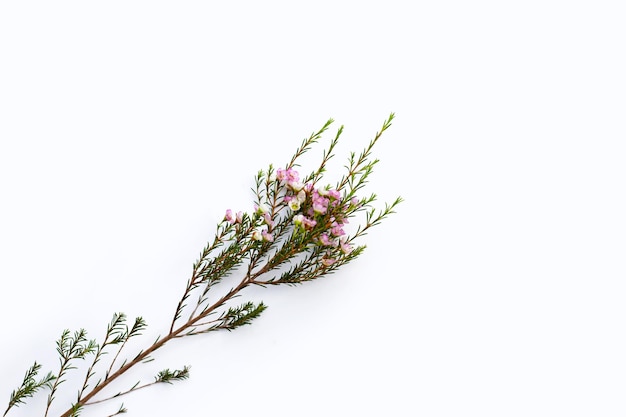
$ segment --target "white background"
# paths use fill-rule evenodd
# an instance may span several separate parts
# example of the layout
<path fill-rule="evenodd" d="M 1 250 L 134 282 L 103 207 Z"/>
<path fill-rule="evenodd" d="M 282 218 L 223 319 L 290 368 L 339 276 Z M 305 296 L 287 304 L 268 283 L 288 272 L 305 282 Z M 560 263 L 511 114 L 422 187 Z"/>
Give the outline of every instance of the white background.
<path fill-rule="evenodd" d="M 349 151 L 363 148 L 392 110 L 398 117 L 374 151 L 380 161 L 368 190 L 380 195 L 380 206 L 401 194 L 406 200 L 395 215 L 364 239 L 369 248 L 362 258 L 331 277 L 299 287 L 259 289 L 246 294 L 270 307 L 254 324 L 233 332 L 182 340 L 158 353 L 155 360 L 115 387 L 121 391 L 139 379 L 148 381 L 157 370 L 192 365 L 192 379 L 169 386 L 153 387 L 123 399 L 130 416 L 320 416 L 622 416 L 626 414 L 625 192 L 626 12 L 622 1 L 535 1 L 327 2 L 75 1 L 51 2 L 7 1 L 0 2 L 0 399 L 6 400 L 34 359 L 55 370 L 54 342 L 64 328 L 85 328 L 97 339 L 115 310 L 145 317 L 151 326 L 145 341 L 165 330 L 193 263 L 226 208 L 250 210 L 253 174 L 270 164 L 284 165 L 302 140 L 332 116 L 347 129 L 328 180 L 334 182 Z M 70 373 L 58 402 L 71 400 L 82 380 Z M 9 416 L 42 415 L 44 395 Z M 116 410 L 117 402 L 84 411 L 84 416 L 105 416 Z M 311 154 L 311 170 L 322 148 Z"/>

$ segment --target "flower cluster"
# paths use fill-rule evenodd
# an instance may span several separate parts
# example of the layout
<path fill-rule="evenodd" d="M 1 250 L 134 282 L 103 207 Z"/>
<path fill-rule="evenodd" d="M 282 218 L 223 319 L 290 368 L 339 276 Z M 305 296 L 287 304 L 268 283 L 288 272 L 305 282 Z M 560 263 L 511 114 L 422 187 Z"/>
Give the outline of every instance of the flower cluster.
<path fill-rule="evenodd" d="M 325 256 L 321 259 L 322 265 L 329 266 L 335 263 L 338 256 L 349 255 L 353 250 L 353 246 L 348 240 L 344 227 L 349 223 L 348 219 L 351 213 L 361 205 L 361 201 L 355 196 L 346 201 L 340 191 L 329 186 L 321 187 L 316 187 L 313 182 L 301 182 L 299 172 L 292 167 L 284 169 L 279 167 L 275 172 L 271 167 L 268 171 L 268 186 L 274 187 L 274 193 L 277 197 L 272 205 L 270 202 L 260 202 L 254 205 L 253 213 L 257 221 L 251 232 L 250 238 L 254 241 L 261 242 L 274 242 L 274 230 L 277 222 L 281 222 L 287 217 L 292 220 L 294 234 L 308 234 L 310 244 L 326 248 Z M 241 211 L 236 214 L 229 208 L 223 220 L 231 225 L 238 225 L 242 223 L 243 215 Z"/>

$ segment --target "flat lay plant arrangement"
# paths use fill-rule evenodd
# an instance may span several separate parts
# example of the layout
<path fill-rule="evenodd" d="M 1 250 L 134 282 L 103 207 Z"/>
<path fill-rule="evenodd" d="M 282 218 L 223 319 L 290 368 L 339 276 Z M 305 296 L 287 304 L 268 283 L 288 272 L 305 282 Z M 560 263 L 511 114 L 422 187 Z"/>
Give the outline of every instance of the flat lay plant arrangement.
<path fill-rule="evenodd" d="M 120 401 L 111 417 L 128 412 L 120 397 L 156 384 L 173 383 L 190 377 L 190 367 L 162 370 L 150 381 L 138 381 L 130 386 L 119 386 L 119 378 L 141 364 L 153 360 L 156 351 L 180 338 L 225 330 L 230 331 L 251 323 L 267 308 L 263 302 L 234 302 L 245 288 L 255 286 L 296 285 L 331 274 L 363 253 L 365 245 L 360 243 L 361 238 L 390 215 L 401 201 L 400 197 L 380 208 L 373 207 L 377 194 L 364 195 L 363 190 L 378 160 L 372 157 L 372 149 L 395 118 L 392 113 L 361 153 L 350 152 L 343 176 L 331 185 L 324 181 L 324 173 L 343 131 L 342 125 L 323 152 L 319 167 L 308 174 L 303 174 L 298 163 L 303 155 L 318 143 L 334 121 L 328 120 L 321 129 L 304 140 L 286 165 L 259 171 L 254 178 L 254 199 L 251 212 L 227 208 L 223 219 L 217 226 L 215 236 L 201 251 L 179 301 L 173 305 L 172 321 L 163 325 L 164 332 L 155 340 L 149 339 L 142 350 L 133 351 L 128 342 L 139 338 L 148 325 L 141 316 L 131 320 L 123 313 L 114 313 L 101 340 L 90 339 L 84 329 L 74 331 L 64 330 L 55 344 L 59 361 L 56 370 L 46 371 L 37 361 L 27 370 L 22 381 L 10 395 L 3 417 L 8 415 L 15 407 L 22 406 L 36 394 L 48 396 L 43 410 L 33 410 L 33 415 L 64 417 L 77 416 L 89 405 L 109 401 Z M 59 404 L 54 401 L 61 389 L 77 393 L 72 404 Z M 78 363 L 87 363 L 84 375 L 75 375 Z M 227 283 L 228 290 L 216 284 Z"/>

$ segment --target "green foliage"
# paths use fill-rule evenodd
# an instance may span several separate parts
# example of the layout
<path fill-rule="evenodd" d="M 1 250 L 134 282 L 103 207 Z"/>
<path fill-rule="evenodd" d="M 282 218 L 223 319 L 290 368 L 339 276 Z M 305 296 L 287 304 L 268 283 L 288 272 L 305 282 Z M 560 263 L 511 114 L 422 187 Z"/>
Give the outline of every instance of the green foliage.
<path fill-rule="evenodd" d="M 43 388 L 51 388 L 51 384 L 57 377 L 50 372 L 37 381 L 36 377 L 41 369 L 41 365 L 35 362 L 26 372 L 22 384 L 15 390 L 11 393 L 8 406 L 3 415 L 6 416 L 10 409 L 20 404 L 24 404 L 26 399 L 31 397 L 38 391 Z"/>
<path fill-rule="evenodd" d="M 59 356 L 60 368 L 57 377 L 51 385 L 51 391 L 48 397 L 46 409 L 44 416 L 48 415 L 51 405 L 54 400 L 57 389 L 65 381 L 64 376 L 68 370 L 76 369 L 72 362 L 77 359 L 83 359 L 88 355 L 95 352 L 100 346 L 93 340 L 87 340 L 87 332 L 83 329 L 75 331 L 73 335 L 66 328 L 63 332 L 60 338 L 56 343 Z M 80 409 L 80 404 L 72 407 L 72 411 L 70 415 L 76 416 Z"/>
<path fill-rule="evenodd" d="M 255 318 L 259 317 L 262 312 L 267 308 L 263 303 L 255 304 L 252 302 L 247 302 L 244 304 L 235 308 L 231 307 L 220 317 L 221 324 L 219 326 L 220 329 L 224 329 L 231 331 L 239 327 L 250 324 Z"/>
<path fill-rule="evenodd" d="M 155 382 L 160 383 L 167 383 L 171 384 L 173 381 L 177 381 L 184 380 L 189 378 L 189 374 L 190 368 L 189 366 L 185 366 L 182 370 L 177 370 L 171 371 L 167 369 L 160 371 L 155 378 Z"/>

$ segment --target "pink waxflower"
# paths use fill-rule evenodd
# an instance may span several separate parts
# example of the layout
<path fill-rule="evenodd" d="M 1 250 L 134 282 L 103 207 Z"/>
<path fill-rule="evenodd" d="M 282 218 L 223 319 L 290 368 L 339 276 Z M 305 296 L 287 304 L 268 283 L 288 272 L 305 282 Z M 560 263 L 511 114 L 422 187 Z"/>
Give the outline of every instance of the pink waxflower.
<path fill-rule="evenodd" d="M 317 223 L 314 219 L 310 219 L 302 214 L 298 214 L 293 217 L 293 223 L 296 225 L 308 230 L 312 229 Z"/>
<path fill-rule="evenodd" d="M 341 196 L 340 192 L 334 189 L 332 189 L 328 191 L 328 196 L 333 199 L 335 200 L 339 200 Z"/>
<path fill-rule="evenodd" d="M 296 192 L 297 192 L 301 191 L 304 187 L 304 184 L 300 182 L 289 182 L 288 185 L 290 188 Z"/>
<path fill-rule="evenodd" d="M 287 170 L 286 175 L 286 180 L 289 184 L 298 183 L 300 178 L 299 177 L 299 173 L 295 170 L 290 168 L 290 169 Z"/>
<path fill-rule="evenodd" d="M 273 242 L 274 240 L 273 235 L 270 233 L 264 230 L 261 232 L 262 238 L 262 239 L 268 242 Z"/>
<path fill-rule="evenodd" d="M 321 200 L 317 200 L 314 202 L 312 207 L 314 212 L 317 214 L 325 214 L 327 210 L 327 204 L 324 204 L 324 200 L 323 199 Z"/>
<path fill-rule="evenodd" d="M 337 237 L 345 235 L 345 231 L 343 229 L 343 224 L 340 224 L 336 222 L 335 221 L 332 225 L 331 232 L 332 235 Z"/>
<path fill-rule="evenodd" d="M 278 168 L 276 172 L 276 178 L 277 180 L 282 182 L 283 181 L 286 179 L 286 170 L 282 169 L 283 168 Z"/>
<path fill-rule="evenodd" d="M 300 208 L 301 204 L 299 200 L 297 199 L 291 199 L 288 204 L 289 208 L 293 211 L 298 211 Z"/>
<path fill-rule="evenodd" d="M 257 230 L 254 230 L 252 234 L 252 239 L 258 241 L 259 241 L 263 240 L 263 236 L 261 231 Z"/>
<path fill-rule="evenodd" d="M 327 267 L 333 265 L 336 261 L 335 259 L 329 258 L 323 258 L 321 261 L 323 265 Z"/>
<path fill-rule="evenodd" d="M 311 229 L 316 226 L 317 222 L 313 219 L 309 219 L 308 217 L 303 216 L 302 223 L 304 225 L 305 229 Z"/>
<path fill-rule="evenodd" d="M 276 172 L 276 179 L 283 183 L 283 184 L 287 183 L 292 189 L 294 185 L 299 184 L 299 174 L 295 169 L 290 168 L 286 170 L 279 168 Z"/>
<path fill-rule="evenodd" d="M 254 204 L 254 210 L 256 214 L 262 215 L 266 213 L 268 213 L 269 209 L 267 205 L 265 204 L 259 204 L 261 205 Z"/>
<path fill-rule="evenodd" d="M 344 242 L 341 242 L 340 247 L 342 252 L 347 255 L 351 253 L 353 251 L 353 247 L 348 243 Z"/>
<path fill-rule="evenodd" d="M 268 225 L 270 231 L 271 230 L 274 228 L 274 220 L 273 222 L 272 218 L 269 213 L 266 212 L 263 216 L 264 218 L 265 223 Z"/>
<path fill-rule="evenodd" d="M 236 215 L 236 222 L 240 224 L 242 223 L 243 219 L 243 215 L 242 211 L 238 211 Z"/>
<path fill-rule="evenodd" d="M 312 196 L 313 202 L 312 208 L 315 213 L 324 215 L 327 211 L 329 200 L 320 195 L 320 194 L 317 190 L 315 191 L 314 191 Z"/>
<path fill-rule="evenodd" d="M 305 216 L 301 214 L 300 214 L 293 216 L 293 223 L 298 226 L 302 226 Z"/>
<path fill-rule="evenodd" d="M 237 219 L 235 215 L 233 213 L 231 209 L 227 209 L 226 212 L 224 219 L 226 221 L 232 224 L 236 223 Z"/>
<path fill-rule="evenodd" d="M 300 190 L 297 195 L 296 197 L 297 199 L 301 204 L 305 202 L 306 200 L 306 193 L 304 190 Z"/>
<path fill-rule="evenodd" d="M 324 233 L 320 235 L 319 239 L 321 243 L 325 246 L 331 246 L 333 243 L 329 237 L 326 233 Z"/>

